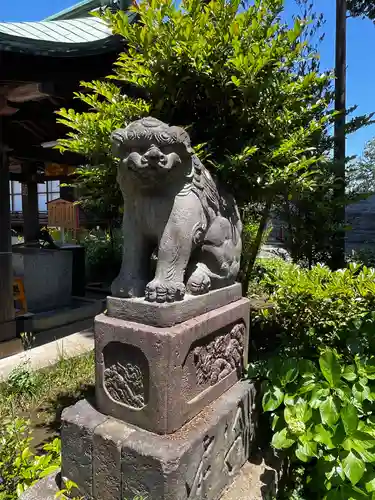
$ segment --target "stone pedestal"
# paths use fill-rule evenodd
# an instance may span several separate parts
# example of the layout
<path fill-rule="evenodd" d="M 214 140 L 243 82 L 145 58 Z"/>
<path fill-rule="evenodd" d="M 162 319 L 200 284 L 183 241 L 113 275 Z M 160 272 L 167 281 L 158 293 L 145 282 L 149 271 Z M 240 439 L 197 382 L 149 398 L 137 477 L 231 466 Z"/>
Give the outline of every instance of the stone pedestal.
<path fill-rule="evenodd" d="M 132 500 L 138 496 L 148 500 L 218 500 L 249 457 L 254 434 L 253 407 L 255 403 L 255 389 L 250 383 L 241 380 L 247 361 L 249 338 L 249 300 L 241 298 L 239 284 L 200 297 L 191 297 L 174 304 L 150 304 L 138 299 L 108 299 L 108 315 L 97 315 L 95 322 L 96 379 L 96 401 L 94 406 L 87 401 L 82 401 L 64 411 L 62 417 L 62 478 L 67 478 L 78 484 L 78 491 L 73 493 L 90 500 Z"/>
<path fill-rule="evenodd" d="M 247 363 L 249 304 L 248 299 L 241 299 L 235 302 L 198 316 L 171 327 L 155 327 L 100 315 L 95 322 L 96 378 L 96 401 L 98 409 L 103 413 L 156 433 L 172 433 L 197 414 L 239 380 Z"/>
<path fill-rule="evenodd" d="M 234 478 L 248 458 L 254 431 L 254 423 L 251 416 L 255 389 L 247 382 L 239 382 L 175 433 L 161 436 L 101 414 L 84 400 L 63 412 L 62 419 L 62 452 L 63 456 L 62 477 L 67 477 L 79 485 L 81 495 L 88 499 L 103 500 L 133 500 L 137 495 L 149 500 L 218 500 L 225 488 Z"/>

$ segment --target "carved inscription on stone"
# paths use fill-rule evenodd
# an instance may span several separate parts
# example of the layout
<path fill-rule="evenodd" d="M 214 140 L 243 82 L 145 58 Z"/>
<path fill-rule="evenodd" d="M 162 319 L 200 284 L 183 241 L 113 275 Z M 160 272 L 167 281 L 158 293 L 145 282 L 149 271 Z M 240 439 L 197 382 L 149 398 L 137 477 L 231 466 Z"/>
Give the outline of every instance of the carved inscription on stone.
<path fill-rule="evenodd" d="M 105 346 L 103 350 L 104 366 L 104 386 L 107 392 L 112 399 L 126 406 L 133 408 L 141 409 L 147 404 L 148 396 L 149 372 L 148 363 L 143 353 L 137 347 L 119 342 L 111 342 Z"/>
<path fill-rule="evenodd" d="M 248 399 L 245 403 L 241 403 L 238 408 L 231 429 L 231 439 L 229 443 L 228 449 L 224 457 L 224 464 L 227 471 L 231 476 L 236 473 L 239 465 L 249 457 L 249 447 L 251 438 L 250 433 L 250 420 L 251 418 L 250 413 L 246 414 L 246 408 L 248 411 Z"/>
<path fill-rule="evenodd" d="M 243 363 L 243 359 L 244 339 L 246 328 L 242 322 L 231 326 L 229 331 L 216 336 L 212 338 L 207 343 L 195 347 L 193 352 L 197 381 L 198 385 L 214 385 L 235 370 L 241 374 Z"/>
<path fill-rule="evenodd" d="M 203 440 L 202 445 L 202 455 L 197 467 L 194 462 L 195 471 L 187 470 L 185 486 L 188 500 L 196 500 L 205 497 L 204 490 L 205 484 L 210 477 L 212 472 L 211 468 L 213 456 L 212 454 L 215 443 L 215 437 L 213 436 L 206 435 Z"/>

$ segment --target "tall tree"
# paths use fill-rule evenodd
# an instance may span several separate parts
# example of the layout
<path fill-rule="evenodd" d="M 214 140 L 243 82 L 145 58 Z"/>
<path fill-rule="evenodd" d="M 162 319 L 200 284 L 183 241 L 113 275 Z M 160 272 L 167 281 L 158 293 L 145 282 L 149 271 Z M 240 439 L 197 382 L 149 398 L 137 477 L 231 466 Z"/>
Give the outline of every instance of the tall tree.
<path fill-rule="evenodd" d="M 368 194 L 375 194 L 375 138 L 366 144 L 362 156 L 357 160 L 350 163 L 347 169 L 347 188 L 349 193 Z"/>
<path fill-rule="evenodd" d="M 347 7 L 349 14 L 353 17 L 366 17 L 372 20 L 375 20 L 375 0 L 347 0 Z"/>
<path fill-rule="evenodd" d="M 81 180 L 87 184 L 89 178 L 98 179 L 99 170 L 103 174 L 95 186 L 112 192 L 117 160 L 111 156 L 108 138 L 113 129 L 141 116 L 150 115 L 173 124 L 188 127 L 194 145 L 204 144 L 213 168 L 235 195 L 244 213 L 249 205 L 262 207 L 261 221 L 266 221 L 271 207 L 282 193 L 292 194 L 303 187 L 313 187 L 315 165 L 320 162 L 320 156 L 313 146 L 331 119 L 331 113 L 325 90 L 331 84 L 331 74 L 316 71 L 307 64 L 312 56 L 306 49 L 305 30 L 309 29 L 307 23 L 297 19 L 290 28 L 282 22 L 283 0 L 258 0 L 246 2 L 239 0 L 211 0 L 206 4 L 199 0 L 183 0 L 179 9 L 173 0 L 144 0 L 130 9 L 137 14 L 138 22 L 131 24 L 124 13 L 107 13 L 104 17 L 114 32 L 125 40 L 126 51 L 120 55 L 109 81 L 82 84 L 85 90 L 75 96 L 88 105 L 89 111 L 81 113 L 63 109 L 59 113 L 61 122 L 71 129 L 67 139 L 59 140 L 60 148 L 85 154 L 96 167 L 81 170 Z M 243 275 L 248 276 L 264 225 L 262 223 Z M 126 97 L 114 81 L 133 89 Z M 297 67 L 306 61 L 308 70 L 302 74 Z"/>

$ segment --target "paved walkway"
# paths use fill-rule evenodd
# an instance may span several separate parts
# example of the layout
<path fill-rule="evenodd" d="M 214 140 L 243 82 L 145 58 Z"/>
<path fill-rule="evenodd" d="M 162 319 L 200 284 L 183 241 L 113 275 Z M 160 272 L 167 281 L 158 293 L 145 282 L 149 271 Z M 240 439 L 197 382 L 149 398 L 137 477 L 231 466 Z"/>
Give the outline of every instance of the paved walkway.
<path fill-rule="evenodd" d="M 69 358 L 78 356 L 88 352 L 94 349 L 94 338 L 92 330 L 84 330 L 65 337 L 0 360 L 0 381 L 7 379 L 12 370 L 21 365 L 26 365 L 29 369 L 34 370 L 44 368 L 57 363 L 60 358 Z"/>
<path fill-rule="evenodd" d="M 272 498 L 271 494 L 277 481 L 275 471 L 271 468 L 267 466 L 262 462 L 260 465 L 248 462 L 244 466 L 232 484 L 230 485 L 221 498 L 221 500 L 263 500 Z"/>

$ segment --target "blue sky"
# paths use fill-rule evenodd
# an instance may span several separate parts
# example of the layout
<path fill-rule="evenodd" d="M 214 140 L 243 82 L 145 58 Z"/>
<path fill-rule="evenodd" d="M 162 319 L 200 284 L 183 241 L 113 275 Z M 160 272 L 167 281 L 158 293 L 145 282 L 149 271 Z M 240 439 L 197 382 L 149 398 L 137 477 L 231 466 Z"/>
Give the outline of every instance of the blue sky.
<path fill-rule="evenodd" d="M 358 105 L 357 114 L 363 114 L 375 111 L 375 27 L 371 21 L 359 19 L 348 19 L 348 30 L 347 57 L 348 64 L 347 75 L 347 106 Z M 50 15 L 78 3 L 74 0 L 0 0 L 0 21 L 31 21 L 40 20 Z M 321 46 L 321 53 L 322 69 L 332 68 L 334 64 L 335 12 L 335 0 L 314 0 L 316 11 L 323 13 L 326 19 L 324 30 L 326 34 L 325 39 Z M 375 124 L 359 131 L 348 138 L 347 143 L 349 155 L 361 153 L 366 142 L 375 136 Z M 296 10 L 294 0 L 285 0 L 286 15 L 289 19 Z"/>

